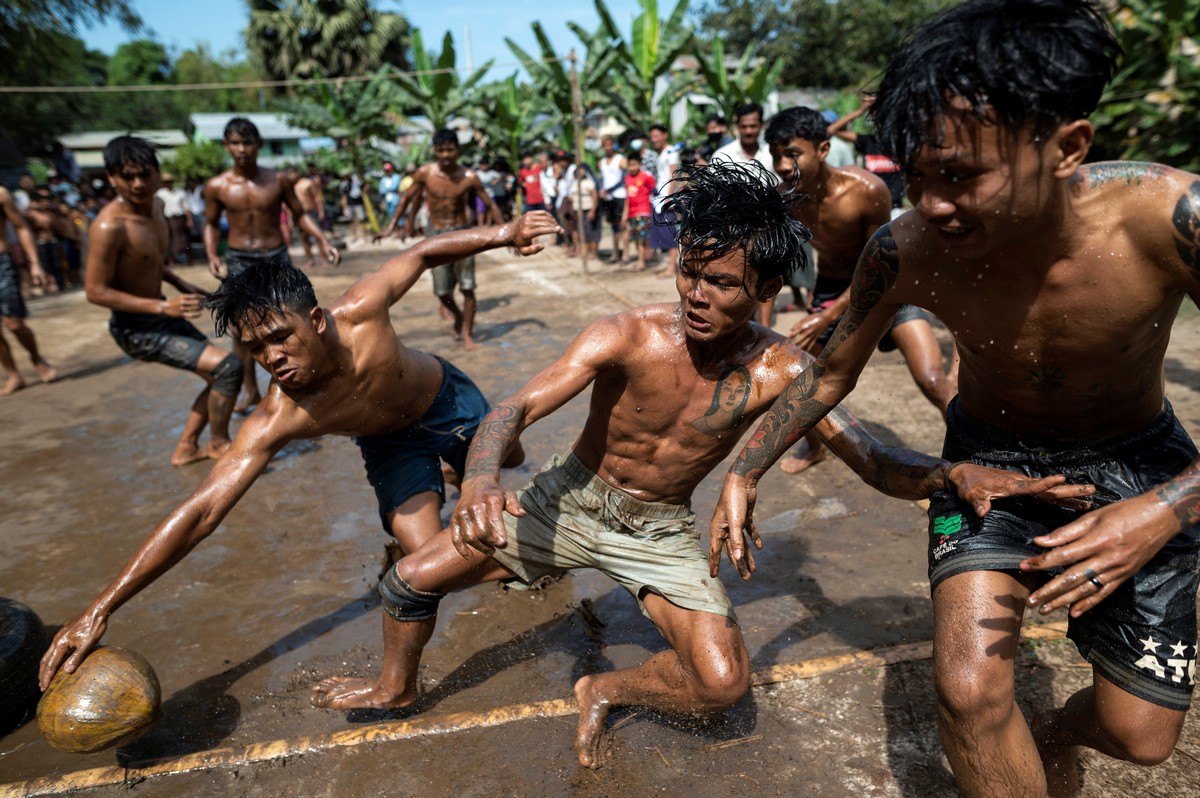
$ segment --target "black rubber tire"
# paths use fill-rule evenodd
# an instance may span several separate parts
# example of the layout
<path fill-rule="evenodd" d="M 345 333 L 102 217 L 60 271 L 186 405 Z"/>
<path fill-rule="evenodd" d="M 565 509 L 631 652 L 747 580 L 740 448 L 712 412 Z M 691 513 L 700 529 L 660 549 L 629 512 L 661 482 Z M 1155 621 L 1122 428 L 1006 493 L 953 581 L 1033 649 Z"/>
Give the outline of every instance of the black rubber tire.
<path fill-rule="evenodd" d="M 24 605 L 11 599 L 0 597 L 0 735 L 6 735 L 33 716 L 40 693 L 37 680 L 40 660 L 50 643 L 46 628 L 37 614 Z"/>

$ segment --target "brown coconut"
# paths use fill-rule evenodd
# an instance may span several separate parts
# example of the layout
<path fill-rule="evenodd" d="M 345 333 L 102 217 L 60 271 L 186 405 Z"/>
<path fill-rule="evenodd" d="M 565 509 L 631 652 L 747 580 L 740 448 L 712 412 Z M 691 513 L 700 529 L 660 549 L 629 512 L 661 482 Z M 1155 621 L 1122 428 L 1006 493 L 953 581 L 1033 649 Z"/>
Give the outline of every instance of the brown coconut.
<path fill-rule="evenodd" d="M 53 748 L 70 753 L 92 753 L 131 742 L 149 730 L 161 715 L 160 687 L 156 675 L 148 662 L 134 651 L 108 646 L 93 650 L 73 674 L 60 669 L 39 702 L 37 709 L 38 728 L 46 742 Z"/>

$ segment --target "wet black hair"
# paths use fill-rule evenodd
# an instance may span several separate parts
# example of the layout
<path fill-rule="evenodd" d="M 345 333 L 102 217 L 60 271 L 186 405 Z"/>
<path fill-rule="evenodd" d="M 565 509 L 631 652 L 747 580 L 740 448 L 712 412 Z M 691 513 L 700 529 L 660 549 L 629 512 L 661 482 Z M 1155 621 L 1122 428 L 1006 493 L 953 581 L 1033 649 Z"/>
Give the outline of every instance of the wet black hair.
<path fill-rule="evenodd" d="M 695 147 L 689 147 L 681 150 L 679 158 L 680 160 L 680 164 L 684 166 L 695 166 L 700 158 L 700 153 Z"/>
<path fill-rule="evenodd" d="M 739 163 L 721 161 L 700 167 L 682 165 L 673 181 L 674 189 L 664 204 L 663 214 L 675 213 L 678 223 L 678 240 L 682 262 L 693 256 L 708 261 L 741 248 L 747 266 L 758 274 L 757 290 L 774 277 L 790 278 L 797 269 L 804 270 L 808 265 L 804 244 L 812 237 L 808 228 L 789 213 L 789 208 L 803 197 L 792 192 L 781 193 L 776 188 L 779 179 L 757 162 Z"/>
<path fill-rule="evenodd" d="M 913 32 L 888 65 L 871 112 L 881 147 L 891 156 L 907 166 L 923 144 L 940 145 L 943 132 L 930 130 L 931 124 L 945 110 L 948 97 L 960 97 L 970 103 L 974 117 L 988 124 L 1000 124 L 1015 131 L 1027 130 L 1035 137 L 1046 135 L 1062 122 L 1086 117 L 1094 110 L 1108 81 L 1112 78 L 1121 49 L 1098 3 L 1093 0 L 971 0 L 944 13 Z"/>
<path fill-rule="evenodd" d="M 159 166 L 154 145 L 147 140 L 131 136 L 119 136 L 109 141 L 106 145 L 103 152 L 105 171 L 110 174 L 118 174 L 124 166 L 129 165 L 159 171 Z"/>
<path fill-rule="evenodd" d="M 716 123 L 727 127 L 727 121 L 725 117 L 718 113 L 711 113 L 705 117 L 705 124 Z"/>
<path fill-rule="evenodd" d="M 658 130 L 669 135 L 670 132 L 667 126 L 661 123 L 654 123 L 649 126 L 647 130 L 648 132 Z"/>
<path fill-rule="evenodd" d="M 243 117 L 234 117 L 229 120 L 224 129 L 223 136 L 225 140 L 229 139 L 231 135 L 236 135 L 244 141 L 249 142 L 262 142 L 261 134 L 255 124 L 247 118 Z"/>
<path fill-rule="evenodd" d="M 749 102 L 740 105 L 735 108 L 733 113 L 733 117 L 735 121 L 746 115 L 757 114 L 761 123 L 764 117 L 764 109 L 762 105 L 756 102 Z"/>
<path fill-rule="evenodd" d="M 828 139 L 827 125 L 821 113 L 806 107 L 798 106 L 781 111 L 772 118 L 765 131 L 765 140 L 769 146 L 784 146 L 793 139 L 799 138 L 818 145 Z"/>
<path fill-rule="evenodd" d="M 459 146 L 459 142 L 457 134 L 453 130 L 446 128 L 436 130 L 432 138 L 432 147 L 436 147 L 444 145 L 451 144 L 457 147 Z"/>
<path fill-rule="evenodd" d="M 272 314 L 282 313 L 286 310 L 304 315 L 318 304 L 309 278 L 299 269 L 289 264 L 253 264 L 237 274 L 230 274 L 216 291 L 207 296 L 204 303 L 212 312 L 217 336 L 221 336 L 232 330 L 237 331 L 244 323 L 259 324 Z"/>

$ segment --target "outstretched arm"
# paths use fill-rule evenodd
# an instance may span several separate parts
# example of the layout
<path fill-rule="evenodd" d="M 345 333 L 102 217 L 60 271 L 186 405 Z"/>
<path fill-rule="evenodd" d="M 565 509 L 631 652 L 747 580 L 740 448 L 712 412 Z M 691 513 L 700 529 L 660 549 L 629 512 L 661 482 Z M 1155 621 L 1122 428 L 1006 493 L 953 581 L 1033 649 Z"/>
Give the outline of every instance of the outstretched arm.
<path fill-rule="evenodd" d="M 852 143 L 857 140 L 857 133 L 846 129 L 850 123 L 868 111 L 875 101 L 874 95 L 867 95 L 858 108 L 846 114 L 827 126 L 827 136 L 836 136 Z"/>
<path fill-rule="evenodd" d="M 450 263 L 487 250 L 505 246 L 515 246 L 522 255 L 534 254 L 542 250 L 543 244 L 536 243 L 537 237 L 560 231 L 558 224 L 550 214 L 540 211 L 527 214 L 514 222 L 497 226 L 454 231 L 428 238 L 390 259 L 377 271 L 362 278 L 347 291 L 347 298 L 390 306 L 403 297 L 425 270 L 446 263 Z"/>
<path fill-rule="evenodd" d="M 214 530 L 267 466 L 270 459 L 288 439 L 271 431 L 270 416 L 256 412 L 243 424 L 231 447 L 214 466 L 201 485 L 156 528 L 126 564 L 120 573 L 83 614 L 60 629 L 41 662 L 39 682 L 44 691 L 61 664 L 69 672 L 73 672 L 106 632 L 108 618 L 121 606 L 172 567 Z"/>

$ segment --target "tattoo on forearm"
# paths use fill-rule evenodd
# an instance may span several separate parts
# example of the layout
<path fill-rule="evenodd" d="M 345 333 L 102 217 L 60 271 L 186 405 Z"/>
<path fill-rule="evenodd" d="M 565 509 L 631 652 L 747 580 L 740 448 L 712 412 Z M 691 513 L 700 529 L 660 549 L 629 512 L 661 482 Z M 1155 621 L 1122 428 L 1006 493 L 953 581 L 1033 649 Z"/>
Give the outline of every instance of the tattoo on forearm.
<path fill-rule="evenodd" d="M 1170 506 L 1183 530 L 1200 522 L 1200 470 L 1194 462 L 1173 479 L 1159 488 L 1156 492 L 1157 497 Z"/>
<path fill-rule="evenodd" d="M 1128 186 L 1139 185 L 1145 177 L 1158 177 L 1165 174 L 1165 169 L 1158 164 L 1141 162 L 1106 162 L 1089 165 L 1087 169 L 1088 182 L 1093 187 L 1099 187 L 1109 183 L 1122 182 Z"/>
<path fill-rule="evenodd" d="M 705 434 L 714 437 L 735 428 L 741 424 L 750 395 L 751 379 L 748 369 L 742 365 L 727 365 L 716 384 L 710 406 L 705 415 L 690 422 L 692 427 Z"/>
<path fill-rule="evenodd" d="M 888 225 L 883 225 L 869 240 L 856 268 L 851 286 L 850 304 L 844 317 L 839 324 L 831 340 L 824 348 L 831 353 L 859 327 L 863 320 L 878 303 L 885 292 L 895 283 L 899 270 L 899 259 L 898 248 Z"/>
<path fill-rule="evenodd" d="M 1173 223 L 1176 235 L 1176 246 L 1182 260 L 1191 271 L 1194 278 L 1200 279 L 1200 180 L 1193 183 L 1177 202 L 1173 216 Z"/>
<path fill-rule="evenodd" d="M 1066 374 L 1058 368 L 1049 366 L 1044 366 L 1037 369 L 1030 370 L 1028 383 L 1032 388 L 1045 393 L 1051 393 L 1058 390 L 1065 382 Z"/>
<path fill-rule="evenodd" d="M 787 387 L 773 405 L 754 434 L 743 449 L 732 468 L 733 472 L 739 476 L 756 479 L 762 475 L 776 459 L 827 414 L 831 408 L 814 399 L 818 379 L 824 368 L 815 363 Z"/>
<path fill-rule="evenodd" d="M 523 413 L 513 405 L 501 404 L 493 408 L 480 424 L 471 443 L 465 467 L 464 480 L 483 475 L 498 473 L 509 446 L 517 434 L 523 418 Z"/>

